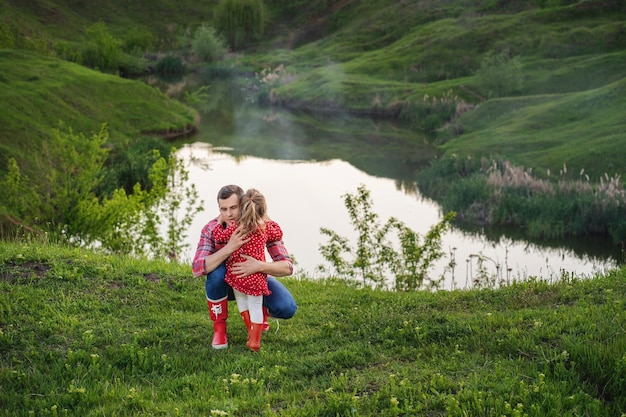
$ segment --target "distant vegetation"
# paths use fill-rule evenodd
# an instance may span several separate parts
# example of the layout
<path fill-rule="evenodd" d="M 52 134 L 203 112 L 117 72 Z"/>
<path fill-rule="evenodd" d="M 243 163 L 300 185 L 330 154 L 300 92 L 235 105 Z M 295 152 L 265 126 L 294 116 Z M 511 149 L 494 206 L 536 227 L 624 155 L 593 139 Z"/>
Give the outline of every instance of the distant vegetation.
<path fill-rule="evenodd" d="M 31 71 L 32 60 L 45 59 L 53 63 L 55 76 L 77 72 L 59 58 L 116 75 L 132 77 L 157 71 L 165 76 L 178 76 L 185 71 L 205 71 L 214 73 L 259 74 L 254 83 L 258 102 L 323 112 L 338 111 L 395 118 L 417 129 L 430 131 L 441 154 L 430 170 L 416 174 L 420 190 L 458 213 L 457 221 L 523 227 L 533 235 L 565 236 L 599 234 L 621 243 L 626 239 L 622 177 L 626 172 L 626 159 L 621 157 L 625 132 L 626 3 L 618 0 L 491 1 L 470 2 L 465 0 L 442 2 L 372 0 L 368 2 L 222 0 L 216 3 L 161 1 L 149 7 L 110 0 L 94 4 L 57 0 L 42 8 L 28 2 L 5 6 L 0 17 L 0 47 L 33 51 L 8 54 L 3 65 L 11 68 L 0 88 L 0 94 L 9 98 L 17 88 L 27 100 L 4 110 L 0 172 L 5 172 L 9 156 L 20 156 L 20 150 L 48 136 L 61 120 L 80 132 L 94 132 L 102 122 L 108 123 L 113 153 L 139 140 L 143 132 L 165 132 L 166 137 L 191 131 L 196 116 L 164 98 L 143 100 L 142 81 L 130 81 L 123 91 L 103 94 L 98 73 L 81 70 L 81 76 L 95 80 L 80 87 L 72 85 L 73 97 L 86 98 L 79 103 L 60 95 L 71 87 L 58 88 L 45 73 Z M 496 188 L 490 177 L 496 174 L 475 167 L 493 165 L 511 166 L 511 172 L 523 172 L 533 183 L 550 182 L 551 187 L 529 190 L 504 182 L 513 178 L 504 174 Z M 140 113 L 114 112 L 120 102 L 135 101 L 151 106 Z M 145 181 L 147 168 L 132 178 L 106 176 L 129 190 L 137 179 Z M 616 189 L 610 207 L 602 203 L 607 184 Z M 572 207 L 554 202 L 559 195 L 575 201 Z M 566 166 L 568 174 L 554 175 Z M 195 97 L 188 91 L 178 97 Z M 17 77 L 18 68 L 29 68 Z M 153 117 L 165 110 L 168 116 Z"/>

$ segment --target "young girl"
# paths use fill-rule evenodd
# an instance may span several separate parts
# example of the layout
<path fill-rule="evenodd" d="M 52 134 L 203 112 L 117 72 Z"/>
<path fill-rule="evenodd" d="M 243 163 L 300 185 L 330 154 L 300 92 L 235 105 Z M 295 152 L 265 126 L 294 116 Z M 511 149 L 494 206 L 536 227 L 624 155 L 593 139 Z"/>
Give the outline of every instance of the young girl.
<path fill-rule="evenodd" d="M 262 309 L 263 295 L 271 295 L 267 283 L 267 275 L 262 273 L 256 273 L 240 278 L 233 274 L 232 265 L 245 260 L 241 255 L 248 255 L 260 261 L 265 261 L 265 249 L 267 242 L 282 240 L 282 231 L 279 225 L 268 217 L 266 204 L 264 196 L 257 189 L 250 189 L 240 198 L 240 216 L 238 221 L 228 225 L 224 224 L 214 229 L 214 236 L 217 242 L 228 242 L 234 231 L 240 227 L 249 240 L 232 254 L 226 261 L 226 274 L 225 281 L 232 287 L 239 310 L 248 330 L 248 341 L 246 345 L 251 351 L 259 351 L 261 336 L 263 329 L 263 313 Z"/>

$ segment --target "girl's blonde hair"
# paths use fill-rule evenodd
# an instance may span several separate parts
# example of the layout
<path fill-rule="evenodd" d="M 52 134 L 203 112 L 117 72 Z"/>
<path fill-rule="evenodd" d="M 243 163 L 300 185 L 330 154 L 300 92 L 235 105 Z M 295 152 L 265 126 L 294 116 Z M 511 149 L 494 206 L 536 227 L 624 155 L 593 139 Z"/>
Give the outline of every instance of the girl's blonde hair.
<path fill-rule="evenodd" d="M 267 208 L 264 196 L 257 190 L 252 188 L 246 191 L 240 200 L 240 213 L 239 226 L 243 231 L 246 234 L 256 231 L 257 229 L 264 230 L 267 217 Z"/>

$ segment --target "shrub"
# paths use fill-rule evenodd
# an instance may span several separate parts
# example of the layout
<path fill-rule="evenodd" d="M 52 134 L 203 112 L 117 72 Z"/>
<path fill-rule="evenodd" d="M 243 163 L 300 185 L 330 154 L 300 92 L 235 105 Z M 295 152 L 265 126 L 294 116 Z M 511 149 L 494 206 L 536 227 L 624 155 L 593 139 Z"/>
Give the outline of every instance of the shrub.
<path fill-rule="evenodd" d="M 177 57 L 168 55 L 158 61 L 154 69 L 157 74 L 166 78 L 183 75 L 185 72 L 185 67 L 180 57 Z"/>
<path fill-rule="evenodd" d="M 121 50 L 122 42 L 112 36 L 109 32 L 108 28 L 104 22 L 100 21 L 88 27 L 86 31 L 88 41 L 81 47 L 82 64 L 91 68 L 104 72 L 114 72 L 118 70 L 119 62 L 122 51 Z"/>
<path fill-rule="evenodd" d="M 223 38 L 217 35 L 215 28 L 205 24 L 204 24 L 196 29 L 191 44 L 191 49 L 196 59 L 209 63 L 220 60 L 224 56 L 226 49 Z"/>
<path fill-rule="evenodd" d="M 0 179 L 0 222 L 6 221 L 23 229 L 42 235 L 49 235 L 56 240 L 87 247 L 94 246 L 111 252 L 164 258 L 171 255 L 174 260 L 184 247 L 185 232 L 189 227 L 195 213 L 202 210 L 202 203 L 198 201 L 198 194 L 194 185 L 187 186 L 188 175 L 182 162 L 174 157 L 163 158 L 157 150 L 150 151 L 148 157 L 153 161 L 148 171 L 148 188 L 136 183 L 129 194 L 122 188 L 115 189 L 109 196 L 97 192 L 103 178 L 103 167 L 109 152 L 104 145 L 109 135 L 104 125 L 100 132 L 91 137 L 57 130 L 54 137 L 44 145 L 39 163 L 41 175 L 31 178 L 24 176 L 14 158 L 9 161 L 7 174 Z M 162 237 L 160 231 L 163 224 L 167 229 L 167 237 Z M 184 207 L 185 213 L 179 213 Z"/>
<path fill-rule="evenodd" d="M 123 42 L 123 49 L 126 53 L 137 56 L 141 56 L 145 52 L 153 46 L 153 35 L 147 28 L 143 27 L 132 26 L 130 30 L 125 34 Z"/>
<path fill-rule="evenodd" d="M 395 218 L 390 218 L 382 227 L 378 220 L 378 215 L 373 212 L 369 191 L 363 185 L 358 188 L 357 194 L 344 194 L 344 201 L 349 213 L 351 223 L 358 234 L 356 248 L 352 247 L 347 238 L 339 236 L 335 231 L 324 228 L 319 231 L 330 238 L 329 244 L 319 246 L 321 254 L 332 266 L 336 275 L 341 278 L 353 280 L 360 277 L 365 285 L 390 286 L 389 278 L 393 277 L 392 285 L 395 290 L 404 291 L 422 289 L 426 287 L 439 287 L 441 280 L 428 277 L 429 271 L 436 261 L 442 257 L 441 239 L 456 214 L 450 212 L 423 237 Z M 401 247 L 397 252 L 388 237 L 395 230 Z M 352 259 L 344 259 L 343 254 L 349 255 Z M 320 266 L 321 272 L 327 272 L 324 267 Z"/>
<path fill-rule="evenodd" d="M 71 62 L 78 63 L 82 63 L 83 59 L 80 50 L 74 45 L 68 42 L 64 41 L 59 41 L 55 43 L 54 48 L 57 57 L 64 60 Z"/>

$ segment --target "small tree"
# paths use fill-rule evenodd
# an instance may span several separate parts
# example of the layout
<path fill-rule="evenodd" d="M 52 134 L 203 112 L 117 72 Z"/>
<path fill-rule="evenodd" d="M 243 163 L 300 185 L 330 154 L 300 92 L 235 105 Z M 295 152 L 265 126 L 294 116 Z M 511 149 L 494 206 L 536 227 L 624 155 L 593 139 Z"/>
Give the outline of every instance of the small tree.
<path fill-rule="evenodd" d="M 262 0 L 221 0 L 216 9 L 214 25 L 217 29 L 226 39 L 229 45 L 235 49 L 240 49 L 246 46 L 251 42 L 260 38 L 264 34 L 265 20 L 265 7 Z"/>
<path fill-rule="evenodd" d="M 214 28 L 206 24 L 203 24 L 195 30 L 191 45 L 191 49 L 196 59 L 210 63 L 220 60 L 224 55 L 226 51 L 225 43 L 222 37 L 219 36 Z"/>
<path fill-rule="evenodd" d="M 372 211 L 372 204 L 369 191 L 362 184 L 355 195 L 345 193 L 344 200 L 351 222 L 358 234 L 356 248 L 350 245 L 349 240 L 326 228 L 320 228 L 321 233 L 331 238 L 328 244 L 319 246 L 322 255 L 333 267 L 333 271 L 338 277 L 346 279 L 362 278 L 363 284 L 388 285 L 388 278 L 394 277 L 395 290 L 415 290 L 423 288 L 427 283 L 436 286 L 439 281 L 428 279 L 428 272 L 436 261 L 444 255 L 441 249 L 441 238 L 456 214 L 450 213 L 431 229 L 421 243 L 421 237 L 399 220 L 391 217 L 382 227 L 378 221 L 378 215 Z M 401 252 L 396 251 L 388 237 L 394 229 L 401 244 Z M 324 272 L 331 272 L 320 265 L 319 269 Z M 345 259 L 343 255 L 349 255 L 351 259 Z"/>

